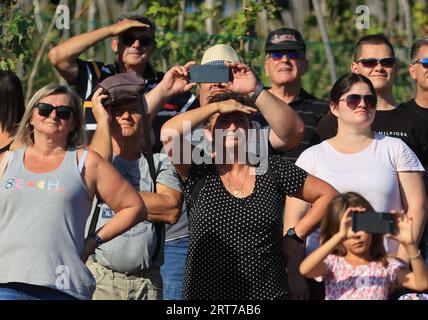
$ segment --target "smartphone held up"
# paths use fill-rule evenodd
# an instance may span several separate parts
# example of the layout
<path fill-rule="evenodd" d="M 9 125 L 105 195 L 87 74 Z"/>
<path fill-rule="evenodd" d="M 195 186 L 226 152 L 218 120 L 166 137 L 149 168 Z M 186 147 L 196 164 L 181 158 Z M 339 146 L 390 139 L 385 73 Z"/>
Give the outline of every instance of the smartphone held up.
<path fill-rule="evenodd" d="M 385 212 L 352 212 L 352 231 L 356 232 L 361 230 L 373 234 L 384 234 L 389 233 L 394 234 L 396 230 L 396 217 L 394 214 Z"/>
<path fill-rule="evenodd" d="M 190 82 L 199 83 L 226 83 L 230 81 L 231 77 L 231 71 L 226 65 L 222 64 L 205 64 L 203 65 L 195 65 L 191 66 L 189 70 L 190 76 Z"/>

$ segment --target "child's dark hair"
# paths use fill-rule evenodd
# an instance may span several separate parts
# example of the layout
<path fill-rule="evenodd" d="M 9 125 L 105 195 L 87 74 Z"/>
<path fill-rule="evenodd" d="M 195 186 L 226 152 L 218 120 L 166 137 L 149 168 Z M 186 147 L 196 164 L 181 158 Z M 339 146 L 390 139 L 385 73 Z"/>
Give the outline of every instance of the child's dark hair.
<path fill-rule="evenodd" d="M 357 193 L 353 192 L 347 192 L 335 196 L 328 206 L 326 214 L 321 224 L 320 235 L 320 243 L 322 244 L 329 240 L 332 236 L 338 232 L 340 228 L 340 222 L 346 209 L 350 207 L 362 207 L 369 211 L 375 211 L 371 205 L 364 197 Z M 372 234 L 372 242 L 370 248 L 370 257 L 376 261 L 383 260 L 386 256 L 385 249 L 383 243 L 383 235 L 379 234 Z M 332 253 L 341 256 L 346 256 L 346 250 L 343 244 L 339 244 Z"/>

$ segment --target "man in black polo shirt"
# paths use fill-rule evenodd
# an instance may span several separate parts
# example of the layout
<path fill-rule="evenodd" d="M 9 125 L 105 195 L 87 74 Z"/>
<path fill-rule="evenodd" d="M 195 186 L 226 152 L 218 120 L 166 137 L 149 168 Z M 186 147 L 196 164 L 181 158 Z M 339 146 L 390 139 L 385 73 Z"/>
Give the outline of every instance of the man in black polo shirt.
<path fill-rule="evenodd" d="M 73 37 L 51 49 L 48 55 L 50 61 L 69 85 L 74 86 L 78 94 L 84 101 L 85 113 L 87 130 L 92 131 L 96 129 L 96 123 L 92 113 L 92 107 L 91 100 L 93 92 L 97 84 L 113 74 L 125 72 L 131 72 L 147 80 L 149 90 L 153 89 L 163 78 L 164 74 L 154 70 L 149 61 L 156 48 L 155 34 L 156 28 L 154 22 L 146 17 L 134 12 L 130 12 L 120 16 L 114 24 Z M 79 56 L 92 47 L 112 36 L 111 46 L 115 56 L 114 64 L 107 64 L 97 61 L 86 61 L 79 59 Z M 168 103 L 150 103 L 148 108 L 154 108 L 151 113 L 156 113 L 163 107 L 164 111 L 178 111 L 183 108 L 187 108 L 196 98 L 189 92 L 171 98 Z M 93 137 L 90 132 L 88 137 Z M 160 98 L 155 101 L 160 102 Z M 160 143 L 157 144 L 159 150 Z"/>
<path fill-rule="evenodd" d="M 270 92 L 290 105 L 293 109 L 301 118 L 305 125 L 305 134 L 299 145 L 291 151 L 284 154 L 285 158 L 294 162 L 303 151 L 309 147 L 320 142 L 320 140 L 315 130 L 318 123 L 322 116 L 328 112 L 329 108 L 327 103 L 317 98 L 305 91 L 302 87 L 302 77 L 308 70 L 309 63 L 305 56 L 306 52 L 306 45 L 300 33 L 296 30 L 289 28 L 281 28 L 270 32 L 266 39 L 265 48 L 266 55 L 264 68 L 271 84 Z"/>
<path fill-rule="evenodd" d="M 403 104 L 409 111 L 415 128 L 419 133 L 419 148 L 418 152 L 415 152 L 426 170 L 428 170 L 428 38 L 424 38 L 416 41 L 412 46 L 410 56 L 409 72 L 412 79 L 416 81 L 416 86 L 417 90 L 415 99 L 412 99 Z M 422 241 L 421 242 L 421 248 L 425 261 L 425 263 L 428 267 L 428 226 L 426 226 Z M 424 178 L 426 193 L 428 196 L 428 176 L 426 171 Z"/>
<path fill-rule="evenodd" d="M 303 120 L 305 127 L 305 134 L 299 145 L 291 151 L 282 154 L 284 158 L 294 162 L 305 149 L 321 142 L 319 137 L 315 130 L 320 120 L 329 110 L 328 104 L 305 91 L 302 87 L 302 77 L 308 70 L 309 62 L 306 58 L 306 45 L 300 33 L 296 30 L 289 28 L 279 28 L 269 33 L 266 39 L 265 48 L 266 55 L 264 67 L 271 84 L 270 92 L 288 104 Z M 323 299 L 323 287 L 313 280 L 306 281 L 300 274 L 298 270 L 300 262 L 304 259 L 305 245 L 304 238 L 307 234 L 300 234 L 298 230 L 294 229 L 295 224 L 285 217 L 284 224 L 284 234 L 283 247 L 287 265 L 289 288 L 289 299 L 296 300 L 313 298 L 314 299 Z"/>

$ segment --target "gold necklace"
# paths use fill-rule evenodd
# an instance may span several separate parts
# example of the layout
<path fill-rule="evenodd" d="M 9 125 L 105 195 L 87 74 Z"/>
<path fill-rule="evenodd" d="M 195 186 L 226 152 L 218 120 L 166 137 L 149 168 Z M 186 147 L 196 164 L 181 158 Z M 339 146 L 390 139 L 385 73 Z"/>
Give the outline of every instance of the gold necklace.
<path fill-rule="evenodd" d="M 246 182 L 248 175 L 249 167 L 251 166 L 248 166 L 245 174 L 245 178 L 243 183 L 242 184 L 240 188 L 233 188 L 231 183 L 230 176 L 230 172 L 227 172 L 227 176 L 228 186 L 229 188 L 232 192 L 234 196 L 236 196 L 238 195 L 242 196 L 242 190 Z"/>

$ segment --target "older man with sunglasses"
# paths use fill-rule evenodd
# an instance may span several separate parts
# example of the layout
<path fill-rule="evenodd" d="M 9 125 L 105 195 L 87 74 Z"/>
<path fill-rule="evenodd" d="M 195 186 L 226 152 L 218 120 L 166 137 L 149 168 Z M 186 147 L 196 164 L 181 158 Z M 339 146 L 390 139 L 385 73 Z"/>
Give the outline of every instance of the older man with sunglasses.
<path fill-rule="evenodd" d="M 305 125 L 305 134 L 299 145 L 291 151 L 284 154 L 285 158 L 294 162 L 305 149 L 321 141 L 314 130 L 322 116 L 328 112 L 328 104 L 322 101 L 305 91 L 302 87 L 302 77 L 308 70 L 309 63 L 306 57 L 306 45 L 301 35 L 297 30 L 289 28 L 279 28 L 269 33 L 266 39 L 265 48 L 266 54 L 264 68 L 271 85 L 270 92 L 282 100 L 289 104 L 292 109 L 301 117 Z"/>
<path fill-rule="evenodd" d="M 305 127 L 305 134 L 299 145 L 291 151 L 282 154 L 284 158 L 294 162 L 304 150 L 321 141 L 315 129 L 320 120 L 329 110 L 327 103 L 316 98 L 302 88 L 302 77 L 308 70 L 309 63 L 306 57 L 306 45 L 301 35 L 297 30 L 289 28 L 279 28 L 269 33 L 266 39 L 265 48 L 266 54 L 264 68 L 271 85 L 269 92 L 287 103 L 303 120 Z M 286 224 L 284 226 L 284 238 L 283 242 L 284 254 L 287 265 L 289 289 L 289 299 L 297 300 L 302 299 L 322 299 L 323 288 L 314 281 L 310 279 L 311 290 L 309 290 L 306 280 L 299 274 L 298 267 L 304 256 L 305 249 L 304 240 L 305 234 L 300 230 L 294 230 L 294 224 Z"/>
<path fill-rule="evenodd" d="M 156 26 L 150 19 L 135 12 L 131 12 L 119 16 L 114 24 L 73 37 L 51 49 L 48 55 L 50 61 L 69 85 L 73 85 L 80 97 L 84 100 L 86 123 L 86 127 L 89 132 L 89 138 L 96 127 L 96 122 L 93 116 L 91 99 L 94 90 L 98 83 L 110 76 L 118 73 L 131 72 L 148 81 L 148 88 L 152 90 L 163 78 L 164 74 L 154 70 L 149 61 L 156 48 L 155 34 Z M 114 53 L 115 59 L 114 64 L 107 64 L 97 61 L 85 61 L 78 58 L 81 54 L 110 37 L 112 38 L 111 47 Z M 154 113 L 165 107 L 167 111 L 177 111 L 191 104 L 195 99 L 193 94 L 187 92 L 170 99 L 167 104 L 149 104 L 157 110 L 148 110 Z M 162 146 L 158 142 L 158 147 Z M 150 120 L 154 120 L 153 116 Z"/>

